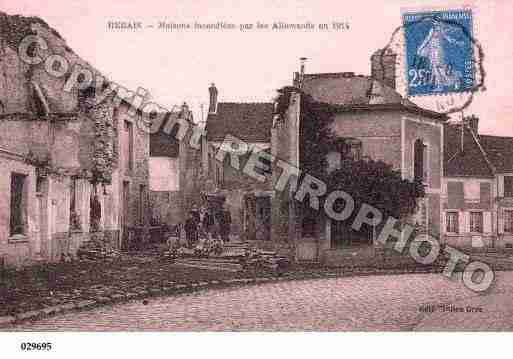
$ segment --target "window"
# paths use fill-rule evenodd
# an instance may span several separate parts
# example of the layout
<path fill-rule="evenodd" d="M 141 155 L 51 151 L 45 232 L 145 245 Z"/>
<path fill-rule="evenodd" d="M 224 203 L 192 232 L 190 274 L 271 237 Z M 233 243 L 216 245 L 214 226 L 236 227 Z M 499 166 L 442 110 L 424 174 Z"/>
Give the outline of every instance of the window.
<path fill-rule="evenodd" d="M 481 212 L 470 212 L 470 232 L 477 233 L 482 233 L 483 231 L 483 213 Z"/>
<path fill-rule="evenodd" d="M 27 210 L 26 195 L 26 175 L 11 173 L 11 188 L 10 211 L 10 236 L 19 235 L 24 235 L 26 232 L 26 208 Z"/>
<path fill-rule="evenodd" d="M 329 173 L 336 170 L 341 168 L 341 164 L 342 156 L 340 152 L 336 151 L 333 151 L 328 153 L 326 160 L 327 160 L 328 168 L 328 173 Z"/>
<path fill-rule="evenodd" d="M 459 231 L 459 216 L 458 212 L 453 211 L 455 212 L 447 212 L 446 215 L 446 232 L 449 233 L 458 233 Z"/>
<path fill-rule="evenodd" d="M 425 183 L 428 179 L 428 147 L 424 144 L 422 139 L 417 139 L 414 144 L 414 178 L 419 179 Z"/>
<path fill-rule="evenodd" d="M 218 163 L 220 162 L 215 161 L 215 181 L 217 186 L 223 186 L 224 182 L 223 163 Z"/>
<path fill-rule="evenodd" d="M 504 210 L 504 232 L 511 233 L 513 233 L 513 210 Z"/>
<path fill-rule="evenodd" d="M 145 223 L 145 203 L 146 203 L 145 199 L 145 194 L 146 190 L 145 185 L 140 185 L 139 188 L 139 223 L 142 225 L 146 224 Z"/>
<path fill-rule="evenodd" d="M 44 178 L 40 176 L 37 176 L 36 181 L 36 193 L 41 193 L 43 192 L 43 188 Z"/>
<path fill-rule="evenodd" d="M 355 161 L 357 161 L 361 160 L 362 156 L 362 144 L 360 140 L 356 139 L 348 139 L 346 140 L 348 147 L 347 158 L 349 158 Z"/>
<path fill-rule="evenodd" d="M 315 237 L 316 235 L 316 219 L 313 217 L 309 216 L 302 218 L 302 236 L 305 237 Z"/>
<path fill-rule="evenodd" d="M 504 176 L 504 197 L 513 197 L 513 176 Z"/>
<path fill-rule="evenodd" d="M 127 150 L 126 168 L 132 171 L 133 167 L 133 125 L 131 122 L 124 120 L 125 126 L 125 130 L 127 138 L 128 152 Z"/>
<path fill-rule="evenodd" d="M 70 229 L 74 231 L 77 231 L 81 229 L 81 225 L 79 215 L 77 209 L 77 179 L 74 177 L 71 178 L 70 187 Z"/>

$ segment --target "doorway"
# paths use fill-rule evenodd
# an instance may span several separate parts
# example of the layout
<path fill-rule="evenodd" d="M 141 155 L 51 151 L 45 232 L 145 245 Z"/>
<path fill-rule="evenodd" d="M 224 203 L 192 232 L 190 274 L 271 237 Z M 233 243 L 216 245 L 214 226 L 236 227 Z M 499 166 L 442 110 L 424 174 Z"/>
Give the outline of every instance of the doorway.
<path fill-rule="evenodd" d="M 121 232 L 121 245 L 122 249 L 128 249 L 129 243 L 130 243 L 128 223 L 129 214 L 130 188 L 130 181 L 123 181 L 122 188 L 122 208 L 120 224 Z"/>
<path fill-rule="evenodd" d="M 55 217 L 52 214 L 52 207 L 49 201 L 49 183 L 48 178 L 38 176 L 36 179 L 36 193 L 38 212 L 38 223 L 39 231 L 35 248 L 36 255 L 40 254 L 44 258 L 48 260 L 52 260 L 52 254 L 50 242 L 51 239 L 52 227 L 51 219 Z"/>

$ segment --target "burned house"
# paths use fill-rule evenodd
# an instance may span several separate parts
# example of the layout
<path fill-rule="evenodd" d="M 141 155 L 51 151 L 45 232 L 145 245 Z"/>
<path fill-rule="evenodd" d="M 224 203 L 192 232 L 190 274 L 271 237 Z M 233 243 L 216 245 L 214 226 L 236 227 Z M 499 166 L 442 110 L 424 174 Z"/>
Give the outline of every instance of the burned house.
<path fill-rule="evenodd" d="M 40 19 L 0 14 L 0 166 L 2 173 L 0 180 L 0 258 L 8 265 L 20 266 L 40 261 L 57 261 L 63 258 L 73 258 L 81 246 L 93 239 L 113 248 L 120 248 L 128 236 L 128 227 L 147 223 L 149 135 L 138 128 L 138 120 L 143 115 L 117 96 L 115 90 L 99 101 L 99 92 L 108 89 L 111 83 L 90 65 L 73 52 L 59 34 Z M 31 44 L 24 54 L 20 45 L 27 36 L 33 36 Z M 53 60 L 28 63 L 24 55 L 31 59 Z M 92 75 L 88 83 L 85 73 Z M 69 86 L 71 80 L 75 80 L 75 86 Z M 80 75 L 74 69 L 80 69 Z"/>
<path fill-rule="evenodd" d="M 213 83 L 209 89 L 210 101 L 202 149 L 202 167 L 208 181 L 206 192 L 207 199 L 211 206 L 218 207 L 225 203 L 232 216 L 232 234 L 238 235 L 245 240 L 269 240 L 271 224 L 271 172 L 261 171 L 259 178 L 251 177 L 243 170 L 251 152 L 270 151 L 273 110 L 273 103 L 252 103 L 218 102 L 218 90 Z M 222 148 L 222 144 L 228 139 L 233 139 L 244 144 L 244 148 Z M 230 162 L 231 156 L 224 156 L 222 152 L 230 152 L 237 155 L 233 157 L 240 158 L 240 162 L 235 166 Z"/>
<path fill-rule="evenodd" d="M 152 220 L 153 225 L 166 225 L 170 228 L 185 222 L 186 214 L 193 206 L 199 206 L 201 202 L 204 177 L 201 164 L 201 139 L 195 140 L 192 135 L 200 129 L 194 124 L 193 115 L 185 102 L 178 111 L 166 113 L 159 129 L 150 135 L 149 179 Z M 185 136 L 180 140 L 177 135 L 180 128 L 179 121 L 186 121 L 189 131 L 185 131 Z"/>

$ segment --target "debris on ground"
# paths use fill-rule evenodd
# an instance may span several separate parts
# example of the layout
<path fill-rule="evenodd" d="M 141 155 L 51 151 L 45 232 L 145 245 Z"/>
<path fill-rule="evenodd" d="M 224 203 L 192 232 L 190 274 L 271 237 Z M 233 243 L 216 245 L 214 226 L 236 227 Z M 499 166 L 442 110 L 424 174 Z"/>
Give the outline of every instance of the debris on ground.
<path fill-rule="evenodd" d="M 276 252 L 262 250 L 243 242 L 230 242 L 224 243 L 220 240 L 215 239 L 210 241 L 204 240 L 198 242 L 196 246 L 192 248 L 188 248 L 184 246 L 177 246 L 177 241 L 173 242 L 170 248 L 163 253 L 164 259 L 176 260 L 178 264 L 190 267 L 205 268 L 218 270 L 235 271 L 262 270 L 281 271 L 289 265 L 290 261 L 287 257 L 279 256 Z"/>
<path fill-rule="evenodd" d="M 77 256 L 79 260 L 96 260 L 111 259 L 116 258 L 120 256 L 120 251 L 112 247 L 105 242 L 101 237 L 97 236 L 92 236 L 90 240 L 83 243 L 77 251 Z"/>

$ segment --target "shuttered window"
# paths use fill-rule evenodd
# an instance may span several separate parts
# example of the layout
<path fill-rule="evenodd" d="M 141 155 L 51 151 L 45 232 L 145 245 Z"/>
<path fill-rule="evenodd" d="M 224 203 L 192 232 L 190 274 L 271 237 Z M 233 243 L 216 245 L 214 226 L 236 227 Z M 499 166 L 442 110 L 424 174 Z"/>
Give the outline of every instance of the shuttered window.
<path fill-rule="evenodd" d="M 453 212 L 447 212 L 446 215 L 446 232 L 449 233 L 458 233 L 459 231 L 459 213 L 455 211 L 451 211 Z"/>
<path fill-rule="evenodd" d="M 513 176 L 504 176 L 504 197 L 513 197 Z"/>
<path fill-rule="evenodd" d="M 513 210 L 504 210 L 504 232 L 511 233 L 513 233 Z"/>
<path fill-rule="evenodd" d="M 10 207 L 10 235 L 13 236 L 26 234 L 26 214 L 27 206 L 25 186 L 26 186 L 26 175 L 12 173 L 11 176 Z"/>
<path fill-rule="evenodd" d="M 483 213 L 481 212 L 470 212 L 470 232 L 477 233 L 482 233 L 483 231 Z"/>

